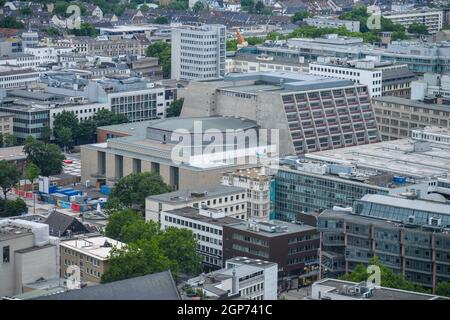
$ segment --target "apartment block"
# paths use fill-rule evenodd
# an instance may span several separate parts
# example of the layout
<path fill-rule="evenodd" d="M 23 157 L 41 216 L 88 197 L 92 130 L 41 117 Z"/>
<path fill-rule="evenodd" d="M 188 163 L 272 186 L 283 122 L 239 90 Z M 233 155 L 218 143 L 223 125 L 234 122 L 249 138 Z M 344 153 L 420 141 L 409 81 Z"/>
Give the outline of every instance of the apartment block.
<path fill-rule="evenodd" d="M 201 208 L 203 205 L 209 208 L 222 210 L 226 216 L 230 216 L 238 219 L 247 220 L 247 194 L 246 189 L 236 186 L 218 185 L 214 186 L 183 191 L 178 191 L 157 195 L 150 196 L 146 198 L 145 211 L 145 217 L 146 221 L 150 221 L 160 222 L 160 218 L 161 212 L 186 207 Z"/>
<path fill-rule="evenodd" d="M 223 243 L 224 239 L 224 227 L 231 224 L 238 224 L 241 220 L 232 217 L 226 216 L 223 209 L 215 209 L 205 206 L 200 208 L 186 207 L 161 212 L 160 221 L 162 230 L 171 227 L 191 229 L 198 243 L 197 248 L 198 253 L 202 256 L 205 267 L 212 269 L 219 269 L 223 267 L 224 263 Z"/>
<path fill-rule="evenodd" d="M 443 25 L 444 18 L 442 10 L 430 9 L 423 10 L 417 10 L 394 12 L 390 12 L 382 13 L 383 17 L 390 20 L 395 23 L 404 26 L 406 30 L 412 23 L 422 24 L 426 26 L 430 34 L 436 33 L 442 29 Z"/>
<path fill-rule="evenodd" d="M 360 30 L 360 22 L 358 21 L 342 20 L 330 17 L 323 17 L 317 16 L 315 17 L 307 18 L 302 21 L 308 25 L 313 26 L 319 28 L 337 28 L 344 27 L 350 32 L 359 32 Z"/>
<path fill-rule="evenodd" d="M 301 154 L 316 151 L 340 148 L 346 146 L 367 144 L 380 141 L 367 86 L 350 81 L 323 77 L 312 75 L 285 73 L 247 73 L 243 74 L 228 74 L 223 81 L 197 82 L 192 82 L 184 89 L 179 91 L 179 95 L 185 99 L 181 116 L 211 116 L 216 115 L 244 117 L 255 121 L 263 129 L 278 129 L 280 142 L 278 146 L 279 153 L 283 155 Z"/>
<path fill-rule="evenodd" d="M 176 28 L 172 30 L 172 37 L 171 41 L 172 49 L 171 65 L 172 79 L 183 80 L 209 80 L 222 78 L 225 74 L 226 33 L 226 27 L 222 25 L 205 25 L 198 27 L 190 27 Z"/>
<path fill-rule="evenodd" d="M 224 226 L 223 248 L 225 259 L 242 256 L 254 259 L 266 260 L 278 264 L 278 279 L 286 282 L 281 285 L 290 287 L 297 288 L 298 281 L 304 281 L 315 278 L 317 275 L 319 239 L 319 235 L 315 227 L 276 220 L 268 221 L 253 221 L 243 222 L 236 224 Z"/>
<path fill-rule="evenodd" d="M 100 39 L 88 37 L 75 37 L 70 39 L 66 39 L 58 41 L 58 45 L 62 47 L 67 47 L 76 52 L 88 55 L 114 57 L 122 55 L 145 55 L 145 52 L 149 44 L 136 39 L 123 38 L 105 39 Z"/>
<path fill-rule="evenodd" d="M 402 198 L 378 195 L 367 195 L 355 203 L 353 213 L 334 210 L 326 210 L 318 217 L 318 228 L 321 233 L 322 245 L 321 249 L 322 265 L 326 274 L 335 276 L 353 270 L 359 263 L 367 264 L 373 256 L 377 256 L 382 264 L 390 268 L 396 273 L 401 273 L 409 280 L 419 285 L 434 288 L 440 282 L 448 282 L 450 278 L 449 253 L 450 238 L 447 231 L 450 226 L 450 208 L 449 204 L 421 200 L 410 198 Z"/>
<path fill-rule="evenodd" d="M 187 280 L 187 284 L 194 289 L 200 289 L 211 299 L 215 299 L 226 300 L 235 298 L 240 299 L 240 298 L 252 300 L 276 300 L 278 288 L 277 283 L 277 273 L 278 269 L 276 263 L 258 259 L 253 259 L 245 257 L 237 257 L 229 259 L 225 262 L 225 268 Z"/>
<path fill-rule="evenodd" d="M 439 103 L 429 103 L 397 97 L 389 97 L 378 97 L 373 99 L 373 104 L 375 111 L 376 118 L 381 136 L 383 140 L 392 140 L 410 137 L 412 130 L 420 129 L 429 126 L 436 126 L 445 128 L 449 128 L 450 124 L 449 120 L 450 114 L 450 110 L 447 105 L 442 104 L 442 99 L 438 99 Z"/>
<path fill-rule="evenodd" d="M 48 225 L 19 219 L 4 219 L 0 221 L 0 252 L 1 256 L 0 265 L 0 297 L 17 295 L 25 292 L 27 284 L 33 283 L 40 278 L 48 280 L 51 279 L 58 279 L 59 275 L 59 263 L 57 257 L 57 252 L 59 249 L 58 239 L 49 237 L 49 229 Z"/>
<path fill-rule="evenodd" d="M 125 244 L 113 239 L 101 236 L 85 237 L 81 236 L 81 237 L 60 242 L 60 263 L 61 267 L 60 276 L 63 278 L 67 278 L 71 270 L 67 273 L 69 267 L 74 266 L 78 267 L 80 271 L 80 277 L 81 283 L 100 283 L 102 274 L 108 269 L 108 262 L 111 251 L 114 247 L 119 249 L 124 248 Z"/>
<path fill-rule="evenodd" d="M 8 68 L 11 70 L 0 71 L 0 89 L 9 89 L 26 88 L 26 87 L 36 83 L 39 79 L 39 72 L 31 69 L 13 68 Z"/>

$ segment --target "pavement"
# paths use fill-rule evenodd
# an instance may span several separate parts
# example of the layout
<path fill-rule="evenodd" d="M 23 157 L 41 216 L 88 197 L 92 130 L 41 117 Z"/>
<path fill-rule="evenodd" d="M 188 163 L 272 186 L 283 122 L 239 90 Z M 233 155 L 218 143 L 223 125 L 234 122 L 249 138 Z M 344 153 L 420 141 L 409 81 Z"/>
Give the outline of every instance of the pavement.
<path fill-rule="evenodd" d="M 309 295 L 310 295 L 311 290 L 311 286 L 307 286 L 309 287 L 305 287 L 297 289 L 292 289 L 284 292 L 280 294 L 278 300 L 303 300 Z"/>

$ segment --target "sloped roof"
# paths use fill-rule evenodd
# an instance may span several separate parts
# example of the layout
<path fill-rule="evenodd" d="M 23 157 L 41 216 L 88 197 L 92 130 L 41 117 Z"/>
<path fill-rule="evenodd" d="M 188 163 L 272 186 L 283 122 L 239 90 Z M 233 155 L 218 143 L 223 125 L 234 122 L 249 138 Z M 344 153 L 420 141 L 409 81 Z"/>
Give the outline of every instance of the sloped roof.
<path fill-rule="evenodd" d="M 47 219 L 46 218 L 45 224 L 49 225 L 50 234 L 53 236 L 59 236 L 64 234 L 72 224 L 74 222 L 80 225 L 80 227 L 84 228 L 86 233 L 90 232 L 90 230 L 88 229 L 80 222 L 74 217 L 69 216 L 65 214 L 56 211 L 51 213 Z"/>

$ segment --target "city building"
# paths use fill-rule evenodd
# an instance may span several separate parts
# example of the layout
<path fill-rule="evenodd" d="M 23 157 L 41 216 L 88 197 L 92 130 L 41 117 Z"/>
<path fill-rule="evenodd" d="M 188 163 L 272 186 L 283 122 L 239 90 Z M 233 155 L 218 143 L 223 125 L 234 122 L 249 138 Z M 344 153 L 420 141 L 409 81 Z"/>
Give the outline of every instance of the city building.
<path fill-rule="evenodd" d="M 446 128 L 450 127 L 449 117 L 450 115 L 450 108 L 446 105 L 442 104 L 442 99 L 438 99 L 438 103 L 429 103 L 397 97 L 377 97 L 372 100 L 375 111 L 375 114 L 381 136 L 383 140 L 392 140 L 410 137 L 412 130 L 419 129 L 429 126 L 436 126 Z"/>
<path fill-rule="evenodd" d="M 146 50 L 149 44 L 136 39 L 124 38 L 116 38 L 108 39 L 108 37 L 103 38 L 81 37 L 74 37 L 74 38 L 59 40 L 57 43 L 60 47 L 69 48 L 75 52 L 87 55 L 98 56 L 116 57 L 117 56 L 145 55 Z"/>
<path fill-rule="evenodd" d="M 254 136 L 256 140 L 259 132 L 255 121 L 232 117 L 192 117 L 190 118 L 169 118 L 161 120 L 138 122 L 106 127 L 106 132 L 120 132 L 121 137 L 111 138 L 106 134 L 107 142 L 81 146 L 81 176 L 84 184 L 87 180 L 92 185 L 113 184 L 121 178 L 131 173 L 151 171 L 160 174 L 165 182 L 176 190 L 189 190 L 208 187 L 219 183 L 223 172 L 246 167 L 257 164 L 259 160 L 272 155 L 273 145 L 259 144 L 261 154 L 256 152 L 257 148 L 250 145 L 240 145 L 242 138 Z M 233 129 L 233 136 L 239 139 L 231 143 L 237 148 L 229 154 L 230 145 L 226 145 L 227 140 L 226 133 Z M 212 151 L 210 141 L 203 135 L 213 131 L 217 133 L 215 147 Z M 199 140 L 191 138 L 191 134 L 195 134 Z"/>
<path fill-rule="evenodd" d="M 161 212 L 185 207 L 201 208 L 203 206 L 210 208 L 221 210 L 228 216 L 243 220 L 247 220 L 247 194 L 246 189 L 235 186 L 214 185 L 210 187 L 191 189 L 184 191 L 176 191 L 168 193 L 150 196 L 146 198 L 145 209 L 145 220 L 150 221 L 160 222 L 160 216 Z"/>
<path fill-rule="evenodd" d="M 82 283 L 100 283 L 101 277 L 108 268 L 109 267 L 108 262 L 111 250 L 114 248 L 120 249 L 124 248 L 125 244 L 113 239 L 102 236 L 82 237 L 74 238 L 65 241 L 61 241 L 60 246 L 60 267 L 61 265 L 60 275 L 63 279 L 68 277 L 67 269 L 71 266 L 75 266 L 79 268 L 80 272 L 80 279 Z"/>
<path fill-rule="evenodd" d="M 420 129 L 412 130 L 411 135 L 412 138 L 416 140 L 423 141 L 427 141 L 439 144 L 449 145 L 450 147 L 450 130 L 439 127 L 427 127 Z"/>
<path fill-rule="evenodd" d="M 206 116 L 238 116 L 253 120 L 263 129 L 278 129 L 279 139 L 279 151 L 281 155 L 303 154 L 309 152 L 339 148 L 352 145 L 358 145 L 379 142 L 380 138 L 376 124 L 367 86 L 350 81 L 305 74 L 281 73 L 258 73 L 228 74 L 222 81 L 198 82 L 191 82 L 186 88 L 178 90 L 179 96 L 184 98 L 181 116 L 185 117 Z"/>
<path fill-rule="evenodd" d="M 233 186 L 243 188 L 246 194 L 247 208 L 247 217 L 250 219 L 269 219 L 272 207 L 271 187 L 273 183 L 273 179 L 272 175 L 268 173 L 268 168 L 264 167 L 255 167 L 253 168 L 241 169 L 231 172 L 224 173 L 222 177 L 222 184 L 226 186 Z"/>
<path fill-rule="evenodd" d="M 223 251 L 224 231 L 225 226 L 239 223 L 241 220 L 232 217 L 226 216 L 224 210 L 220 209 L 215 209 L 204 206 L 199 208 L 185 207 L 161 212 L 160 217 L 161 228 L 164 229 L 171 227 L 191 229 L 198 243 L 197 248 L 198 253 L 204 258 L 203 262 L 206 268 L 217 269 L 222 268 L 224 264 L 224 255 Z"/>
<path fill-rule="evenodd" d="M 0 222 L 0 252 L 1 256 L 0 265 L 0 297 L 17 295 L 24 292 L 24 288 L 28 283 L 32 283 L 39 279 L 59 279 L 59 263 L 57 257 L 57 252 L 59 248 L 58 240 L 49 236 L 49 229 L 47 225 L 23 220 L 2 219 Z"/>
<path fill-rule="evenodd" d="M 448 299 L 439 296 L 428 294 L 384 287 L 380 287 L 370 284 L 369 286 L 366 282 L 358 283 L 336 279 L 330 279 L 329 278 L 313 282 L 311 289 L 311 294 L 307 299 L 318 300 L 410 300 L 414 301 L 425 300 L 437 300 Z"/>
<path fill-rule="evenodd" d="M 152 57 L 145 57 L 127 62 L 127 64 L 132 71 L 143 76 L 148 77 L 153 80 L 159 80 L 163 78 L 163 73 L 162 66 L 159 65 L 159 59 Z"/>
<path fill-rule="evenodd" d="M 450 100 L 450 74 L 425 73 L 422 79 L 411 82 L 411 90 L 412 88 L 411 97 L 412 100 L 418 100 L 422 101 L 428 97 L 434 97 L 439 96 L 446 100 Z"/>
<path fill-rule="evenodd" d="M 176 28 L 172 30 L 172 35 L 171 44 L 172 48 L 171 67 L 171 78 L 179 80 L 209 80 L 222 78 L 225 74 L 226 32 L 226 27 L 222 25 L 205 25 L 198 27 L 192 27 Z"/>
<path fill-rule="evenodd" d="M 434 288 L 441 282 L 449 282 L 450 276 L 448 246 L 450 242 L 448 231 L 450 224 L 450 208 L 449 204 L 410 198 L 406 198 L 378 195 L 366 195 L 360 200 L 356 202 L 353 211 L 326 210 L 319 215 L 318 228 L 321 233 L 321 259 L 322 270 L 327 275 L 334 276 L 352 271 L 359 263 L 368 264 L 372 257 L 377 256 L 383 265 L 390 268 L 396 273 L 402 273 L 409 281 L 422 286 Z"/>
<path fill-rule="evenodd" d="M 7 134 L 13 135 L 13 115 L 9 113 L 1 112 L 0 113 L 0 134 L 4 135 Z"/>
<path fill-rule="evenodd" d="M 367 85 L 371 97 L 384 96 L 401 96 L 409 99 L 411 92 L 411 81 L 418 79 L 408 68 L 407 64 L 396 64 L 392 62 L 384 61 L 380 61 L 380 57 L 368 57 L 364 59 L 356 60 L 345 60 L 329 57 L 325 58 L 319 57 L 317 61 L 309 64 L 309 73 L 321 76 L 352 80 L 355 83 Z"/>
<path fill-rule="evenodd" d="M 269 221 L 249 221 L 223 226 L 223 243 L 224 259 L 229 259 L 235 257 L 243 256 L 255 259 L 259 259 L 277 263 L 278 267 L 278 279 L 283 287 L 293 288 L 297 288 L 299 283 L 305 283 L 309 280 L 314 279 L 318 273 L 318 259 L 319 235 L 315 227 L 302 224 L 291 223 L 277 220 Z"/>
<path fill-rule="evenodd" d="M 0 89 L 11 89 L 24 88 L 39 81 L 39 72 L 35 71 L 31 69 L 26 69 L 10 67 L 3 71 L 0 70 Z"/>
<path fill-rule="evenodd" d="M 72 47 L 61 47 L 39 46 L 30 46 L 32 47 L 27 47 L 23 49 L 23 53 L 31 55 L 35 57 L 34 63 L 38 66 L 42 65 L 46 65 L 58 62 L 59 55 L 72 52 Z"/>
<path fill-rule="evenodd" d="M 303 23 L 304 22 L 308 25 L 313 26 L 319 28 L 337 28 L 344 27 L 350 32 L 360 32 L 360 21 L 342 20 L 331 17 L 323 17 L 317 16 L 315 17 L 311 17 L 303 19 Z"/>
<path fill-rule="evenodd" d="M 277 300 L 278 285 L 277 278 L 277 274 L 278 268 L 276 263 L 258 259 L 253 259 L 245 257 L 237 257 L 230 259 L 225 262 L 225 268 L 187 280 L 187 284 L 192 288 L 202 290 L 207 297 L 211 299 L 227 300 L 240 297 L 240 298 L 252 300 Z"/>
<path fill-rule="evenodd" d="M 385 18 L 390 20 L 396 24 L 404 26 L 406 30 L 413 23 L 425 25 L 427 28 L 430 34 L 436 33 L 442 29 L 444 17 L 443 16 L 443 11 L 438 9 L 417 9 L 419 10 L 401 11 L 383 12 L 382 15 Z"/>

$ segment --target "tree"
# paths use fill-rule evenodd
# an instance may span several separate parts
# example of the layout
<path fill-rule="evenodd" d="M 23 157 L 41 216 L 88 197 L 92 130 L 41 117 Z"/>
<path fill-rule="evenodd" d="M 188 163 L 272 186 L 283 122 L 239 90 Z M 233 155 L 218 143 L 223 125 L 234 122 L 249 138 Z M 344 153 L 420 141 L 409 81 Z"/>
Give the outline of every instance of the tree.
<path fill-rule="evenodd" d="M 393 41 L 400 40 L 404 40 L 408 39 L 408 37 L 404 31 L 393 31 L 391 35 L 391 40 Z"/>
<path fill-rule="evenodd" d="M 41 140 L 45 142 L 45 143 L 49 143 L 51 141 L 52 133 L 53 135 L 51 127 L 45 126 L 41 129 Z"/>
<path fill-rule="evenodd" d="M 33 163 L 28 163 L 25 168 L 25 178 L 31 181 L 31 182 L 33 186 L 33 191 L 34 189 L 34 182 L 36 178 L 38 178 L 41 172 L 40 168 L 36 165 Z"/>
<path fill-rule="evenodd" d="M 424 24 L 414 23 L 408 27 L 408 32 L 414 34 L 424 35 L 428 35 L 428 29 Z"/>
<path fill-rule="evenodd" d="M 122 229 L 128 225 L 136 221 L 142 221 L 142 215 L 133 210 L 129 209 L 124 209 L 126 210 L 112 212 L 108 219 L 108 223 L 105 229 L 105 236 L 118 240 L 123 241 L 122 234 Z"/>
<path fill-rule="evenodd" d="M 90 23 L 84 22 L 86 23 L 81 23 L 80 28 L 78 29 L 72 29 L 68 32 L 77 36 L 83 36 L 96 37 L 98 34 L 98 32 L 94 25 L 93 25 Z"/>
<path fill-rule="evenodd" d="M 29 7 L 25 7 L 21 9 L 20 12 L 21 14 L 26 15 L 32 15 L 33 13 L 32 9 Z"/>
<path fill-rule="evenodd" d="M 121 238 L 123 242 L 127 243 L 131 243 L 136 242 L 140 240 L 145 239 L 149 240 L 154 238 L 156 236 L 161 232 L 159 223 L 151 221 L 145 222 L 141 219 L 140 220 L 136 220 L 129 223 L 124 226 L 121 230 Z"/>
<path fill-rule="evenodd" d="M 167 42 L 160 40 L 159 40 L 151 44 L 147 49 L 146 56 L 149 57 L 157 57 L 159 60 L 159 62 L 163 69 L 163 76 L 166 78 L 170 77 L 171 71 L 171 46 Z"/>
<path fill-rule="evenodd" d="M 263 3 L 260 1 L 258 1 L 255 6 L 254 8 L 257 13 L 262 13 L 265 7 Z"/>
<path fill-rule="evenodd" d="M 2 133 L 0 133 L 0 147 L 1 149 L 4 145 L 3 146 L 4 141 L 4 137 Z"/>
<path fill-rule="evenodd" d="M 158 24 L 169 24 L 169 21 L 167 17 L 163 16 L 158 16 L 158 17 L 154 19 L 153 23 Z"/>
<path fill-rule="evenodd" d="M 4 218 L 9 217 L 20 215 L 28 212 L 28 208 L 24 200 L 18 198 L 15 200 L 8 200 L 0 199 L 0 217 Z"/>
<path fill-rule="evenodd" d="M 310 17 L 310 16 L 309 12 L 305 11 L 302 11 L 295 13 L 293 17 L 291 19 L 292 22 L 294 23 L 303 21 L 303 19 Z"/>
<path fill-rule="evenodd" d="M 27 161 L 35 164 L 41 170 L 41 174 L 45 176 L 49 176 L 55 174 L 61 174 L 63 166 L 63 161 L 66 157 L 61 153 L 61 149 L 57 145 L 53 144 L 49 144 L 33 139 L 27 139 L 24 147 L 24 151 L 27 156 Z"/>
<path fill-rule="evenodd" d="M 205 7 L 202 1 L 197 1 L 192 8 L 193 11 L 197 13 L 205 9 Z"/>
<path fill-rule="evenodd" d="M 124 114 L 117 114 L 109 110 L 105 109 L 100 109 L 102 110 L 97 111 L 93 117 L 93 121 L 94 119 L 96 127 L 111 125 L 119 124 L 128 122 L 128 117 Z"/>
<path fill-rule="evenodd" d="M 22 22 L 17 21 L 15 17 L 11 16 L 7 16 L 0 20 L 0 28 L 22 29 L 24 28 L 24 26 Z"/>
<path fill-rule="evenodd" d="M 180 228 L 170 227 L 162 233 L 158 235 L 159 239 L 159 244 L 165 255 L 172 261 L 174 265 L 172 270 L 176 272 L 192 273 L 196 274 L 200 269 L 202 259 L 197 252 L 197 242 L 191 230 L 184 228 Z"/>
<path fill-rule="evenodd" d="M 241 6 L 242 10 L 247 11 L 252 11 L 255 5 L 253 1 L 254 0 L 241 0 Z"/>
<path fill-rule="evenodd" d="M 56 137 L 56 131 L 57 131 L 62 128 L 70 128 L 73 133 L 77 131 L 78 121 L 78 119 L 76 115 L 72 112 L 65 110 L 55 116 L 54 119 L 53 127 Z"/>
<path fill-rule="evenodd" d="M 55 136 L 58 142 L 63 146 L 65 151 L 67 151 L 67 147 L 70 147 L 72 144 L 74 140 L 73 139 L 73 134 L 71 129 L 66 127 L 63 127 L 56 130 L 55 131 Z"/>
<path fill-rule="evenodd" d="M 151 172 L 145 172 L 141 173 L 131 174 L 119 180 L 114 187 L 111 192 L 109 199 L 117 199 L 125 206 L 129 208 L 136 208 L 141 211 L 145 206 L 145 198 L 148 196 L 170 192 L 171 188 L 166 184 L 158 174 Z"/>
<path fill-rule="evenodd" d="M 436 289 L 436 294 L 441 296 L 450 297 L 450 282 L 441 282 L 437 284 Z"/>
<path fill-rule="evenodd" d="M 414 284 L 406 279 L 402 274 L 396 274 L 390 269 L 380 263 L 379 257 L 375 256 L 369 261 L 369 265 L 375 265 L 379 267 L 381 273 L 380 277 L 381 281 L 381 286 L 391 288 L 413 291 L 422 292 L 424 293 L 430 291 Z M 367 272 L 367 268 L 362 264 L 358 264 L 352 272 L 344 275 L 340 278 L 343 280 L 355 282 L 362 282 L 367 280 L 369 276 Z"/>
<path fill-rule="evenodd" d="M 170 104 L 166 111 L 166 117 L 178 117 L 181 113 L 182 108 L 184 100 L 183 98 L 179 98 L 181 99 L 177 99 Z"/>
<path fill-rule="evenodd" d="M 17 185 L 20 179 L 20 174 L 16 164 L 12 162 L 9 162 L 5 160 L 1 160 L 0 163 L 0 188 L 2 189 L 3 195 L 5 200 L 7 200 L 7 194 L 11 189 Z"/>
<path fill-rule="evenodd" d="M 143 13 L 145 13 L 149 11 L 150 9 L 150 7 L 148 5 L 144 4 L 143 5 L 139 7 L 139 10 Z"/>
<path fill-rule="evenodd" d="M 3 143 L 4 147 L 11 147 L 16 145 L 17 143 L 17 138 L 13 135 L 7 133 L 3 135 Z"/>
<path fill-rule="evenodd" d="M 46 35 L 53 36 L 61 36 L 61 32 L 56 28 L 54 27 L 51 27 L 41 30 L 46 33 L 48 34 Z"/>
<path fill-rule="evenodd" d="M 237 51 L 237 45 L 238 43 L 236 39 L 231 39 L 226 41 L 226 50 L 229 51 Z"/>

